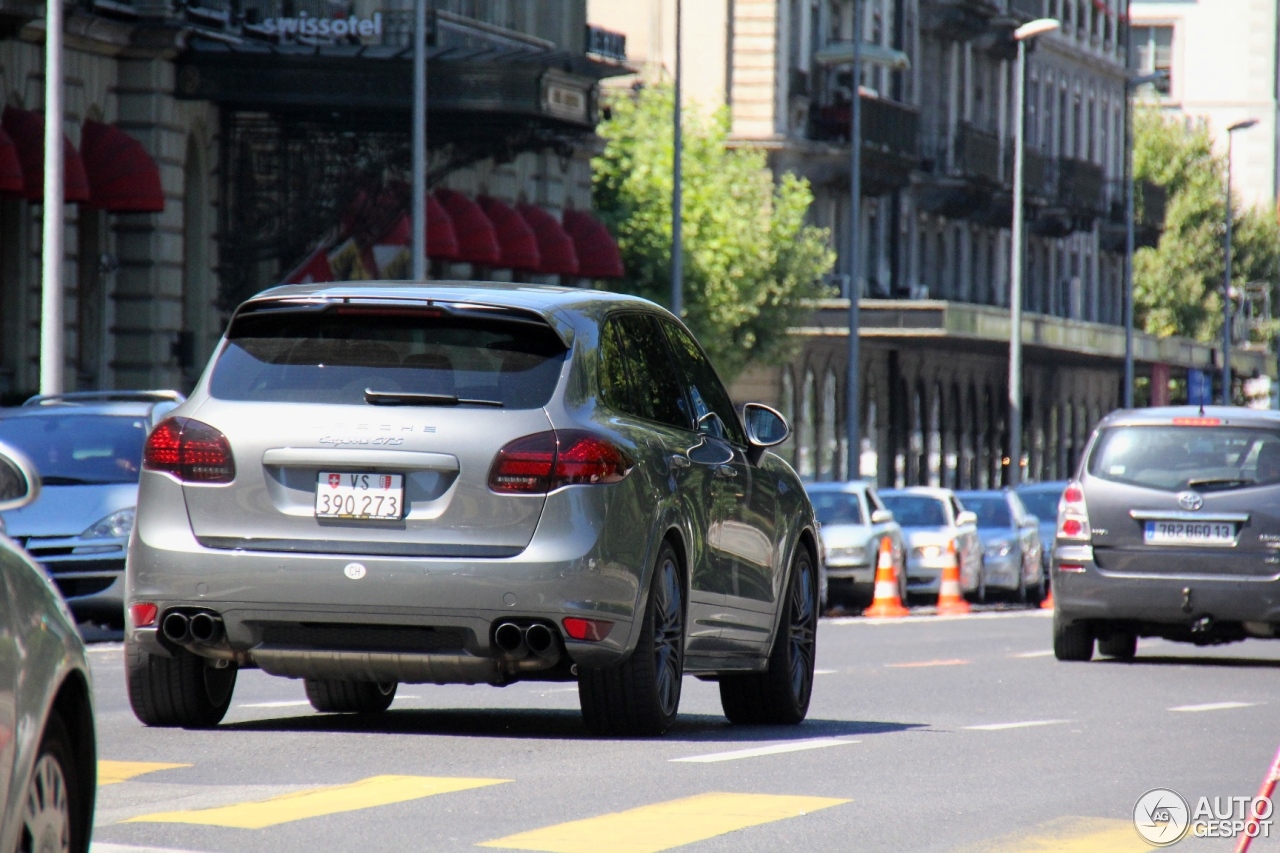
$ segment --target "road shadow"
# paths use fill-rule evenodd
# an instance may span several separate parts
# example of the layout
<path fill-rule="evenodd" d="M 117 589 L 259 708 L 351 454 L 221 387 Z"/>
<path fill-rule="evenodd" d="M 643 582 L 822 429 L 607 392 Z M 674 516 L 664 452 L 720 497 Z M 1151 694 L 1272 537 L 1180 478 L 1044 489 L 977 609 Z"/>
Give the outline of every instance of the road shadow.
<path fill-rule="evenodd" d="M 380 714 L 315 714 L 228 723 L 218 726 L 219 731 L 264 732 L 377 734 L 572 740 L 612 740 L 616 738 L 598 738 L 590 733 L 577 710 L 521 709 L 415 709 L 392 709 Z M 738 726 L 717 715 L 681 714 L 666 735 L 652 740 L 663 742 L 715 743 L 772 742 L 827 737 L 867 736 L 927 728 L 929 724 L 873 721 L 851 721 L 811 719 L 797 726 Z"/>
<path fill-rule="evenodd" d="M 1140 655 L 1128 660 L 1101 658 L 1097 663 L 1125 666 L 1146 665 L 1166 666 L 1171 665 L 1183 665 L 1247 668 L 1280 669 L 1280 659 L 1255 659 L 1232 657 L 1204 657 L 1161 655 L 1146 656 Z"/>

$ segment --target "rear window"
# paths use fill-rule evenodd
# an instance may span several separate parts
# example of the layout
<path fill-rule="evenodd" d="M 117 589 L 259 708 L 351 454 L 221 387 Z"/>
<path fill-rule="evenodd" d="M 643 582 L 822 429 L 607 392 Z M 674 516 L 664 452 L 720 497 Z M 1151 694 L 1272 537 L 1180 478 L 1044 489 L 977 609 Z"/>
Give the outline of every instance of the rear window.
<path fill-rule="evenodd" d="M 552 329 L 539 321 L 481 316 L 426 310 L 353 307 L 326 311 L 273 311 L 240 316 L 232 326 L 211 378 L 210 393 L 219 400 L 366 404 L 365 391 L 435 395 L 487 402 L 518 410 L 546 406 L 555 388 L 568 351 Z"/>
<path fill-rule="evenodd" d="M 143 447 L 148 431 L 148 419 L 133 416 L 83 415 L 42 415 L 0 419 L 0 440 L 21 450 L 36 467 L 44 484 L 50 486 L 137 483 Z"/>
<path fill-rule="evenodd" d="M 894 515 L 896 521 L 903 527 L 943 527 L 949 524 L 944 502 L 935 498 L 918 495 L 894 495 L 882 494 L 881 499 L 885 505 Z"/>
<path fill-rule="evenodd" d="M 1057 518 L 1058 506 L 1061 496 L 1061 491 L 1050 491 L 1038 490 L 1034 491 L 1018 492 L 1019 496 L 1030 513 L 1038 517 L 1042 521 Z"/>
<path fill-rule="evenodd" d="M 1089 457 L 1087 470 L 1091 476 L 1120 483 L 1168 491 L 1186 490 L 1211 491 L 1280 483 L 1280 430 L 1239 426 L 1191 426 L 1155 425 L 1108 428 L 1102 432 Z"/>
<path fill-rule="evenodd" d="M 819 522 L 824 525 L 837 525 L 841 524 L 858 525 L 864 524 L 859 497 L 856 493 L 831 492 L 823 491 L 811 493 L 809 496 Z"/>
<path fill-rule="evenodd" d="M 987 497 L 967 495 L 962 497 L 965 509 L 975 513 L 977 517 L 977 527 L 982 528 L 1008 528 L 1013 526 L 1012 515 L 1007 500 L 1002 497 Z"/>

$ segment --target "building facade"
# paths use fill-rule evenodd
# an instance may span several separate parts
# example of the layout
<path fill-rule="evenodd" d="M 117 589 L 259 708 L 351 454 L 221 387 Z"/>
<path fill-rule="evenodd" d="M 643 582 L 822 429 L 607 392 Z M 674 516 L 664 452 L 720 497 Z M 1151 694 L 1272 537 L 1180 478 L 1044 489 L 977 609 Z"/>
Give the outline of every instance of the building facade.
<path fill-rule="evenodd" d="M 1146 0 L 1131 0 L 1133 67 L 1137 73 L 1165 72 L 1169 78 L 1159 86 L 1144 87 L 1141 97 L 1165 110 L 1207 122 L 1222 153 L 1226 153 L 1226 127 L 1248 118 L 1259 119 L 1259 125 L 1235 137 L 1233 157 L 1233 189 L 1246 205 L 1274 207 L 1280 182 L 1277 90 L 1280 86 L 1280 17 L 1275 0 L 1203 0 L 1194 3 Z"/>
<path fill-rule="evenodd" d="M 413 0 L 82 0 L 66 8 L 64 121 L 70 158 L 84 165 L 90 187 L 74 198 L 68 165 L 65 389 L 190 388 L 199 377 L 231 309 L 251 294 L 280 282 L 407 277 L 409 266 Z M 588 28 L 585 0 L 538 4 L 521 0 L 430 0 L 428 8 L 428 251 L 433 276 L 576 283 L 621 274 L 616 245 L 590 213 L 590 157 L 595 148 L 599 80 L 621 72 L 622 35 Z M 12 142 L 19 159 L 14 186 L 0 185 L 0 402 L 15 403 L 38 388 L 40 291 L 41 159 L 26 143 L 43 121 L 44 4 L 0 0 L 0 72 L 7 109 L 0 153 Z M 141 161 L 155 196 L 145 205 L 98 196 L 113 178 L 114 155 L 94 141 L 103 125 Z"/>
<path fill-rule="evenodd" d="M 1123 0 L 864 0 L 858 4 L 868 55 L 858 82 L 862 128 L 862 197 L 856 214 L 863 263 L 851 269 L 850 117 L 854 83 L 849 64 L 854 0 L 709 0 L 685 4 L 683 53 L 726 68 L 722 92 L 695 80 L 685 88 L 695 102 L 728 105 L 736 142 L 767 148 L 774 171 L 791 171 L 810 180 L 815 199 L 810 218 L 829 229 L 839 260 L 831 283 L 842 297 L 821 304 L 811 325 L 795 330 L 802 346 L 792 365 L 758 371 L 738 381 L 735 396 L 776 402 L 795 424 L 795 437 L 788 451 L 803 477 L 840 480 L 849 451 L 844 420 L 848 298 L 861 301 L 862 447 L 856 449 L 861 472 L 887 485 L 926 484 L 988 488 L 1008 479 L 1007 390 L 1015 67 L 1014 28 L 1037 17 L 1056 17 L 1063 28 L 1037 40 L 1029 54 L 1026 87 L 1026 184 L 1028 228 L 1023 300 L 1025 345 L 1023 478 L 1066 477 L 1095 421 L 1120 403 L 1123 371 L 1123 285 L 1126 82 Z M 1164 402 L 1189 370 L 1212 370 L 1218 355 L 1209 347 L 1137 336 L 1137 368 L 1154 402 Z M 670 15 L 670 1 L 591 0 L 591 20 L 612 26 L 624 5 L 632 22 Z M 1154 244 L 1163 221 L 1163 198 L 1157 187 L 1144 187 L 1145 220 L 1136 224 L 1138 246 Z M 1264 370 L 1261 356 L 1235 352 L 1233 362 L 1244 377 Z M 655 62 L 631 39 L 631 62 L 653 69 Z M 652 24 L 663 35 L 661 63 L 670 61 L 673 33 Z M 899 70 L 884 58 L 905 57 L 910 68 Z"/>

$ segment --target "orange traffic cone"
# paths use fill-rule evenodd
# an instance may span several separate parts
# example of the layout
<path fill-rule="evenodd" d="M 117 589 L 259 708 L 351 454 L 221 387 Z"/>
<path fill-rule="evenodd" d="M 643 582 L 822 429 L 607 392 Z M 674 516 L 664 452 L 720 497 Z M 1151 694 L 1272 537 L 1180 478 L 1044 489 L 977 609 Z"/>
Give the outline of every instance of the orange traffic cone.
<path fill-rule="evenodd" d="M 947 545 L 948 564 L 943 568 L 942 573 L 937 604 L 937 612 L 941 615 L 964 614 L 969 613 L 971 609 L 969 604 L 962 595 L 960 585 L 960 571 L 954 539 Z"/>
<path fill-rule="evenodd" d="M 893 558 L 893 546 L 892 539 L 886 536 L 881 539 L 878 555 L 876 570 L 873 603 L 862 615 L 873 618 L 886 618 L 908 616 L 909 612 L 900 599 L 898 577 Z"/>

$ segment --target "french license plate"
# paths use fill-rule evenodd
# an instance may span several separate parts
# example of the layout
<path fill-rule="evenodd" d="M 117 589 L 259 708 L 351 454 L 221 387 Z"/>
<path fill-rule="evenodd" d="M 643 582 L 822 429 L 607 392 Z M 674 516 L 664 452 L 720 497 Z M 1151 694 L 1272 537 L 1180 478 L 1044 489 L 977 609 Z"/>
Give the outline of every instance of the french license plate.
<path fill-rule="evenodd" d="M 366 519 L 400 519 L 404 513 L 404 496 L 403 475 L 397 474 L 319 472 L 317 480 L 315 514 L 319 518 Z"/>
<path fill-rule="evenodd" d="M 1199 522 L 1164 520 L 1146 521 L 1143 541 L 1147 544 L 1177 544 L 1228 546 L 1235 544 L 1236 533 L 1235 524 L 1228 522 Z"/>

